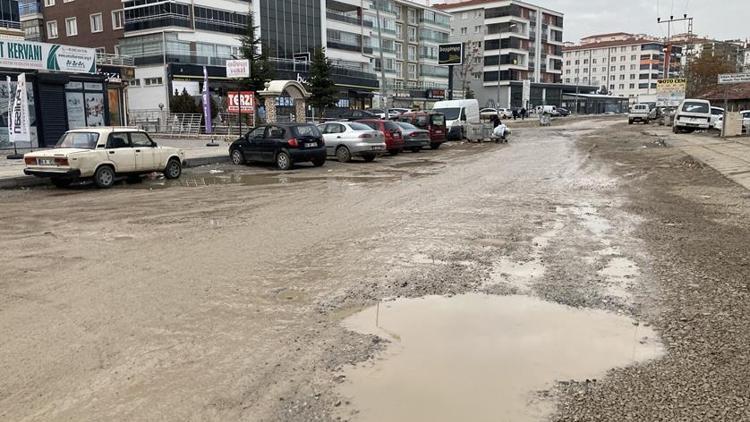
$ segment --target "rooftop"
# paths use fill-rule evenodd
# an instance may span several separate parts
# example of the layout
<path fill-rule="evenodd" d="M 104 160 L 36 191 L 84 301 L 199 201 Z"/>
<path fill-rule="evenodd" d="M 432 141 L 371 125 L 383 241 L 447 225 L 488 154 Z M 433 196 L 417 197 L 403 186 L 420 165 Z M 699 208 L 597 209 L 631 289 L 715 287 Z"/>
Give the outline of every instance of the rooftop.
<path fill-rule="evenodd" d="M 509 0 L 465 0 L 452 3 L 433 4 L 432 7 L 436 9 L 443 10 L 455 9 L 473 6 L 484 6 L 496 3 L 505 2 Z M 563 16 L 563 13 L 527 2 L 516 0 L 511 0 L 512 2 L 523 6 L 537 8 L 549 13 L 561 16 Z"/>
<path fill-rule="evenodd" d="M 618 46 L 637 45 L 648 44 L 659 44 L 662 42 L 654 40 L 643 38 L 633 38 L 631 39 L 610 41 L 577 45 L 569 46 L 564 46 L 562 51 L 574 51 L 587 50 L 611 47 Z"/>
<path fill-rule="evenodd" d="M 712 89 L 704 95 L 699 96 L 699 98 L 710 100 L 724 101 L 726 94 L 726 99 L 730 101 L 743 100 L 750 100 L 750 83 L 740 83 L 736 84 L 718 86 Z"/>

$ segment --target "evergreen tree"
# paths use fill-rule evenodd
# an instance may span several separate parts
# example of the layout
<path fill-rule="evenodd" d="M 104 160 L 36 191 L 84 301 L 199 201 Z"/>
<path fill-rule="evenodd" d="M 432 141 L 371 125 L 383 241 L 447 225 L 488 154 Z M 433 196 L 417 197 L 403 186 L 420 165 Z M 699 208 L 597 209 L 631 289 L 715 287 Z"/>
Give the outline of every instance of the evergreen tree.
<path fill-rule="evenodd" d="M 176 89 L 174 94 L 170 99 L 170 111 L 173 113 L 197 113 L 202 112 L 200 108 L 196 103 L 193 97 L 183 88 L 182 92 L 178 94 Z"/>
<path fill-rule="evenodd" d="M 314 52 L 310 67 L 309 77 L 306 86 L 312 95 L 308 103 L 316 108 L 322 116 L 326 108 L 335 106 L 337 98 L 337 90 L 331 76 L 331 61 L 326 57 L 324 48 L 317 48 Z"/>
<path fill-rule="evenodd" d="M 244 34 L 241 38 L 241 43 L 240 52 L 243 58 L 249 60 L 250 64 L 251 76 L 243 85 L 256 92 L 265 89 L 265 82 L 273 79 L 275 75 L 275 70 L 268 58 L 268 48 L 261 43 L 260 37 L 257 33 L 258 27 L 254 25 L 254 15 L 251 10 L 248 17 L 248 23 Z"/>

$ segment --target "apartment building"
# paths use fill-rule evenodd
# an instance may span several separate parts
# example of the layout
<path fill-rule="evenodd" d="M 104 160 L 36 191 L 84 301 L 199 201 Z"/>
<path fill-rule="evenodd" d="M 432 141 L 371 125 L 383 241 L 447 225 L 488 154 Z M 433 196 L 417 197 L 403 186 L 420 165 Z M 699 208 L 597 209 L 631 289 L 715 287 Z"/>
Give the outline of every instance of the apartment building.
<path fill-rule="evenodd" d="M 380 77 L 385 74 L 386 92 L 390 99 L 388 103 L 394 106 L 429 108 L 429 103 L 444 99 L 448 82 L 448 69 L 437 64 L 438 50 L 439 44 L 448 42 L 450 31 L 450 14 L 415 2 L 400 0 L 381 0 L 377 2 L 371 0 L 366 2 L 365 17 L 366 32 L 364 36 L 364 42 L 371 47 L 365 51 L 365 55 L 374 63 L 373 69 Z M 379 26 L 377 20 L 378 12 L 380 16 Z"/>
<path fill-rule="evenodd" d="M 563 50 L 563 82 L 569 84 L 599 86 L 601 91 L 614 96 L 628 97 L 631 102 L 646 102 L 655 101 L 657 80 L 664 78 L 665 54 L 665 44 L 653 37 L 623 33 L 591 36 L 584 38 L 580 45 L 566 45 Z M 679 76 L 681 70 L 680 61 L 682 51 L 680 47 L 673 47 L 669 76 L 674 77 Z"/>
<path fill-rule="evenodd" d="M 39 38 L 46 42 L 93 48 L 100 54 L 116 54 L 118 43 L 123 34 L 123 21 L 122 2 L 118 0 L 42 0 L 41 12 L 44 23 L 44 29 L 39 31 Z M 38 14 L 39 3 L 25 2 L 25 6 L 30 15 L 27 22 L 33 22 Z M 28 31 L 32 31 L 31 26 Z"/>
<path fill-rule="evenodd" d="M 0 0 L 0 37 L 9 38 L 23 38 L 23 33 L 21 25 L 18 2 L 17 0 Z"/>
<path fill-rule="evenodd" d="M 438 9 L 451 13 L 451 41 L 464 43 L 467 53 L 462 67 L 456 70 L 454 88 L 466 87 L 472 91 L 482 106 L 517 107 L 542 104 L 559 104 L 562 100 L 562 87 L 563 13 L 516 0 L 469 0 L 456 3 L 434 5 Z M 522 83 L 527 80 L 531 82 L 530 91 L 525 96 Z"/>

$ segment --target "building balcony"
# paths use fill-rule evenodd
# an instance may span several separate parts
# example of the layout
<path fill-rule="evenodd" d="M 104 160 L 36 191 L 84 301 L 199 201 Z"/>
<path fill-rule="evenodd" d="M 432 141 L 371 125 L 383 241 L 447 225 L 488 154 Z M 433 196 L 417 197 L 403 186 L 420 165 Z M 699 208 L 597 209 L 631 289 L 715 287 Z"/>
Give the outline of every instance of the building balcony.
<path fill-rule="evenodd" d="M 101 53 L 97 53 L 97 64 L 102 65 L 127 66 L 134 66 L 135 62 L 134 58 L 130 56 L 117 55 L 113 54 Z"/>
<path fill-rule="evenodd" d="M 364 20 L 358 17 L 342 14 L 331 10 L 327 10 L 326 15 L 327 19 L 351 24 L 371 28 L 373 27 L 373 22 L 371 21 Z"/>

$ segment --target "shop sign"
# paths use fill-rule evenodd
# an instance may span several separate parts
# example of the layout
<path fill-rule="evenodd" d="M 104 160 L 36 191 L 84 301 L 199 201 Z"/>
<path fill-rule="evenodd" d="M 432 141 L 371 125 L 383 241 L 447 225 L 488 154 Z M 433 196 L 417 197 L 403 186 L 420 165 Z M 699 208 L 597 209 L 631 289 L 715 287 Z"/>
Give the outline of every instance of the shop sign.
<path fill-rule="evenodd" d="M 230 91 L 228 94 L 228 102 L 227 113 L 239 113 L 241 108 L 242 114 L 253 114 L 255 108 L 254 104 L 255 92 L 251 91 L 242 91 L 240 94 L 236 91 Z"/>
<path fill-rule="evenodd" d="M 0 40 L 0 68 L 27 69 L 82 73 L 96 73 L 96 49 L 19 40 Z"/>
<path fill-rule="evenodd" d="M 656 104 L 658 107 L 677 106 L 685 99 L 686 85 L 686 79 L 682 78 L 674 78 L 672 79 L 665 79 L 657 80 L 656 97 Z"/>
<path fill-rule="evenodd" d="M 426 94 L 426 98 L 431 99 L 437 99 L 441 100 L 446 98 L 446 90 L 444 89 L 436 89 L 432 88 L 434 89 L 428 89 Z"/>
<path fill-rule="evenodd" d="M 450 44 L 440 44 L 438 52 L 438 65 L 461 65 L 463 57 L 463 43 L 454 43 Z"/>
<path fill-rule="evenodd" d="M 237 79 L 242 78 L 246 78 L 250 77 L 250 64 L 249 60 L 245 59 L 241 59 L 237 60 L 226 60 L 226 74 L 227 78 L 233 78 Z"/>

